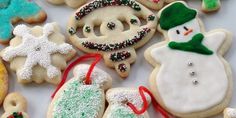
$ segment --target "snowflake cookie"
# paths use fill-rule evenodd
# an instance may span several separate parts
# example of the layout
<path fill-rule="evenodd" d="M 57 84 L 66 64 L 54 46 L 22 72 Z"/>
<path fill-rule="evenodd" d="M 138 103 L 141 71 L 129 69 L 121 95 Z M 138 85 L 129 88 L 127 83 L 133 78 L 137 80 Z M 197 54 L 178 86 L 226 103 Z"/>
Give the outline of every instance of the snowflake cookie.
<path fill-rule="evenodd" d="M 152 64 L 155 68 L 150 77 L 150 84 L 152 91 L 160 105 L 175 116 L 187 118 L 205 118 L 222 112 L 229 103 L 232 96 L 232 78 L 231 69 L 228 63 L 223 57 L 230 47 L 232 40 L 232 33 L 224 29 L 217 29 L 206 33 L 203 28 L 204 27 L 197 14 L 197 10 L 188 7 L 186 3 L 178 1 L 179 2 L 174 2 L 163 8 L 158 14 L 160 26 L 159 29 L 163 34 L 165 38 L 165 41 L 156 44 L 148 48 L 145 52 L 145 57 L 148 62 Z"/>
<path fill-rule="evenodd" d="M 139 2 L 149 8 L 154 10 L 158 10 L 162 8 L 166 3 L 170 3 L 175 1 L 177 0 L 136 0 Z"/>
<path fill-rule="evenodd" d="M 70 60 L 74 55 L 75 51 L 70 44 L 65 43 L 65 38 L 60 32 L 58 25 L 55 23 L 47 23 L 43 28 L 38 26 L 30 28 L 25 25 L 19 25 L 15 28 L 13 32 L 16 37 L 10 41 L 10 45 L 2 51 L 2 57 L 4 61 L 10 62 L 10 66 L 12 70 L 16 71 L 18 80 L 21 83 L 28 83 L 32 81 L 38 83 L 42 83 L 44 79 L 50 83 L 57 84 L 60 82 L 61 72 L 66 66 L 66 61 Z"/>
<path fill-rule="evenodd" d="M 74 8 L 78 8 L 87 2 L 87 0 L 46 0 L 49 2 L 56 5 L 64 4 L 64 3 L 68 5 L 69 7 Z"/>

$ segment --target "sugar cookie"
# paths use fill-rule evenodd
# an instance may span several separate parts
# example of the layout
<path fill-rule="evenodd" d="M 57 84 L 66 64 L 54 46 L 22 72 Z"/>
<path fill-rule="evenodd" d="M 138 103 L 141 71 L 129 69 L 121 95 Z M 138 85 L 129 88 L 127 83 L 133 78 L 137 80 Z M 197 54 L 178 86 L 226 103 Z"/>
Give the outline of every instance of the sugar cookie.
<path fill-rule="evenodd" d="M 205 12 L 211 12 L 216 11 L 220 8 L 221 4 L 220 0 L 202 0 L 202 10 Z"/>
<path fill-rule="evenodd" d="M 60 4 L 64 4 L 64 3 L 68 5 L 68 6 L 73 8 L 77 8 L 81 6 L 86 3 L 87 0 L 46 0 L 49 2 L 53 4 L 60 5 Z"/>
<path fill-rule="evenodd" d="M 142 46 L 152 37 L 155 32 L 157 23 L 157 19 L 155 15 L 149 10 L 139 3 L 134 0 L 117 0 L 113 1 L 109 0 L 94 0 L 87 4 L 77 10 L 71 18 L 69 22 L 68 29 L 68 34 L 73 44 L 81 50 L 88 53 L 98 53 L 102 54 L 105 61 L 106 65 L 110 67 L 115 68 L 121 77 L 127 77 L 129 73 L 130 69 L 130 64 L 136 60 L 136 54 L 135 49 L 136 49 Z M 95 34 L 95 27 L 99 27 L 101 35 Z M 84 38 L 81 37 L 76 34 L 77 30 L 83 32 Z M 124 30 L 125 25 L 125 21 L 129 26 L 129 30 Z M 140 19 L 144 19 L 147 23 L 142 24 Z M 82 31 L 78 29 L 82 28 Z"/>
<path fill-rule="evenodd" d="M 9 41 L 12 37 L 12 31 L 13 29 L 12 22 L 13 24 L 21 20 L 25 21 L 23 22 L 32 23 L 39 23 L 45 21 L 47 16 L 46 17 L 46 13 L 34 2 L 29 0 L 0 0 L 0 13 L 1 17 L 0 28 L 0 43 L 8 43 Z"/>
<path fill-rule="evenodd" d="M 224 111 L 224 118 L 236 118 L 236 109 L 230 108 L 226 108 Z"/>
<path fill-rule="evenodd" d="M 174 0 L 136 0 L 139 2 L 149 8 L 153 9 L 154 10 L 158 10 L 162 8 L 165 4 L 166 3 L 170 3 L 176 1 Z"/>
<path fill-rule="evenodd" d="M 4 101 L 4 105 L 3 103 L 5 112 L 1 117 L 2 118 L 29 118 L 29 117 L 26 112 L 27 108 L 27 102 L 26 100 L 21 94 L 17 93 L 12 93 L 8 95 L 7 96 L 5 100 Z"/>
<path fill-rule="evenodd" d="M 61 71 L 67 66 L 66 61 L 70 60 L 74 55 L 75 51 L 71 45 L 65 43 L 65 38 L 60 32 L 58 25 L 55 23 L 49 23 L 42 27 L 38 26 L 31 28 L 24 25 L 19 25 L 15 28 L 13 32 L 16 37 L 11 40 L 10 45 L 2 51 L 2 56 L 4 60 L 9 62 L 12 70 L 16 71 L 18 80 L 21 83 L 28 83 L 32 81 L 37 83 L 41 83 L 45 80 L 50 83 L 54 84 L 58 84 L 60 81 Z"/>
<path fill-rule="evenodd" d="M 179 117 L 198 118 L 208 117 L 216 114 L 222 112 L 224 108 L 228 105 L 232 95 L 232 78 L 231 69 L 227 61 L 222 57 L 229 48 L 232 41 L 232 34 L 225 30 L 219 29 L 209 32 L 204 32 L 203 25 L 197 15 L 197 11 L 188 7 L 185 2 L 178 1 L 168 5 L 161 10 L 158 15 L 160 24 L 159 29 L 165 36 L 165 41 L 152 46 L 145 51 L 145 57 L 155 68 L 150 77 L 150 84 L 157 101 L 169 112 Z"/>
<path fill-rule="evenodd" d="M 112 88 L 106 92 L 106 98 L 109 104 L 108 108 L 107 108 L 105 113 L 103 117 L 104 118 L 149 118 L 147 111 L 140 115 L 135 114 L 133 111 L 127 104 L 129 102 L 133 104 L 139 109 L 143 106 L 143 102 L 139 93 L 138 89 L 130 88 Z M 145 96 L 150 103 L 151 99 L 149 95 L 145 93 Z"/>
<path fill-rule="evenodd" d="M 49 107 L 47 118 L 64 118 L 66 115 L 66 118 L 75 118 L 79 117 L 84 118 L 101 118 L 103 114 L 105 107 L 105 98 L 104 91 L 111 87 L 112 80 L 111 79 L 110 75 L 105 72 L 102 70 L 96 67 L 94 69 L 91 76 L 92 84 L 90 85 L 85 85 L 83 81 L 84 81 L 85 76 L 88 71 L 90 66 L 86 64 L 81 64 L 76 66 L 73 72 L 74 77 L 67 82 L 68 83 L 64 84 L 56 94 Z"/>
<path fill-rule="evenodd" d="M 8 74 L 6 69 L 1 59 L 0 61 L 0 105 L 1 105 L 8 91 Z"/>

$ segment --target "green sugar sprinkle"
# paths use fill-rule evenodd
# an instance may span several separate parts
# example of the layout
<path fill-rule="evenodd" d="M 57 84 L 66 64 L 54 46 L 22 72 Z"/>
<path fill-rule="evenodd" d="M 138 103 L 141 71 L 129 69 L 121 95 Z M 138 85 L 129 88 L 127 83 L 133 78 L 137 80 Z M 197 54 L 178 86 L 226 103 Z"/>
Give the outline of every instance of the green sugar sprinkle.
<path fill-rule="evenodd" d="M 110 114 L 108 114 L 108 118 L 144 118 L 144 116 L 142 115 L 136 115 L 131 109 L 126 107 L 127 106 L 117 105 L 112 105 L 111 108 Z"/>

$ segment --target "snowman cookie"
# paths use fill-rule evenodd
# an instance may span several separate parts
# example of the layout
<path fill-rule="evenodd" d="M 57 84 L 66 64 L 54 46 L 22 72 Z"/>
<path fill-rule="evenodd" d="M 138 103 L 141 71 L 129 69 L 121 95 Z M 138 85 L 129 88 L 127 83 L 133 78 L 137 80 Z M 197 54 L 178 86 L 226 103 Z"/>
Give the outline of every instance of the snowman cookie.
<path fill-rule="evenodd" d="M 92 81 L 91 85 L 86 85 L 84 82 L 85 76 L 88 71 L 90 66 L 86 64 L 80 64 L 75 67 L 73 73 L 74 77 L 61 87 L 59 91 L 57 92 L 50 105 L 48 111 L 47 118 L 78 118 L 101 118 L 103 114 L 105 107 L 105 96 L 104 91 L 111 87 L 112 80 L 109 74 L 108 74 L 102 70 L 96 67 L 94 69 L 91 76 L 91 81 Z"/>
<path fill-rule="evenodd" d="M 87 0 L 46 0 L 49 2 L 53 4 L 60 5 L 60 4 L 64 4 L 64 3 L 68 5 L 69 7 L 73 8 L 77 8 L 81 6 L 86 3 Z"/>
<path fill-rule="evenodd" d="M 25 25 L 19 25 L 15 28 L 13 32 L 16 37 L 10 41 L 10 46 L 6 47 L 1 53 L 1 55 L 5 61 L 9 62 L 12 70 L 16 71 L 18 82 L 23 83 L 28 83 L 33 81 L 37 83 L 41 83 L 45 80 L 50 83 L 54 84 L 58 84 L 60 81 L 61 71 L 67 66 L 66 62 L 70 60 L 74 56 L 75 52 L 71 45 L 65 43 L 65 38 L 60 32 L 58 25 L 55 23 L 48 23 L 43 27 L 37 26 L 30 28 Z"/>
<path fill-rule="evenodd" d="M 0 104 L 1 106 L 4 99 L 7 94 L 8 90 L 8 74 L 6 69 L 1 59 L 0 62 Z"/>
<path fill-rule="evenodd" d="M 227 61 L 223 57 L 229 48 L 232 40 L 232 36 L 231 33 L 225 30 L 221 29 L 214 30 L 206 33 L 203 28 L 203 24 L 201 23 L 196 10 L 188 7 L 185 2 L 175 2 L 163 8 L 158 14 L 160 24 L 159 29 L 164 35 L 165 41 L 152 46 L 145 51 L 145 57 L 155 68 L 150 77 L 150 85 L 154 95 L 155 95 L 156 99 L 161 105 L 163 107 L 171 113 L 179 117 L 199 118 L 204 117 L 208 117 L 216 114 L 222 112 L 224 108 L 228 105 L 232 95 L 232 80 L 231 69 Z"/>
<path fill-rule="evenodd" d="M 12 93 L 8 95 L 7 94 L 6 100 L 5 98 L 3 106 L 5 111 L 5 113 L 0 117 L 3 118 L 29 118 L 28 114 L 26 113 L 27 107 L 27 102 L 26 100 L 21 94 L 17 93 Z"/>
<path fill-rule="evenodd" d="M 34 2 L 29 0 L 0 0 L 0 17 L 1 15 L 0 21 L 1 19 L 0 26 L 0 43 L 8 43 L 9 41 L 12 37 L 13 26 L 12 24 L 16 23 L 21 20 L 22 20 L 27 23 L 39 23 L 45 21 L 47 16 L 46 17 L 46 13 Z"/>
<path fill-rule="evenodd" d="M 136 60 L 136 54 L 135 49 L 136 49 L 142 46 L 152 37 L 155 32 L 157 23 L 157 19 L 154 13 L 149 10 L 134 0 L 94 0 L 87 4 L 77 10 L 71 18 L 69 22 L 68 29 L 68 34 L 72 43 L 81 50 L 88 53 L 98 53 L 102 54 L 105 61 L 106 65 L 110 67 L 115 68 L 118 73 L 121 77 L 127 77 L 129 73 L 130 69 L 130 64 Z M 95 27 L 99 27 L 100 31 L 100 35 L 95 32 Z M 129 29 L 125 31 L 125 25 L 127 22 Z M 141 23 L 141 19 L 145 19 L 146 23 Z M 81 32 L 81 36 L 76 32 Z"/>
<path fill-rule="evenodd" d="M 202 10 L 205 12 L 211 12 L 216 11 L 220 8 L 221 4 L 220 0 L 202 0 Z"/>
<path fill-rule="evenodd" d="M 165 4 L 166 3 L 170 3 L 176 0 L 135 0 L 137 1 L 149 8 L 153 9 L 154 10 L 158 10 L 162 8 Z"/>
<path fill-rule="evenodd" d="M 112 88 L 106 92 L 106 98 L 109 104 L 108 108 L 107 108 L 105 113 L 103 117 L 104 118 L 149 118 L 147 111 L 142 114 L 138 115 L 134 113 L 132 109 L 127 105 L 128 102 L 131 103 L 137 107 L 137 109 L 141 109 L 143 105 L 143 102 L 139 92 L 138 89 L 130 88 Z M 151 100 L 151 99 L 149 95 L 145 93 L 145 96 L 149 103 Z"/>
<path fill-rule="evenodd" d="M 223 113 L 224 113 L 224 118 L 236 118 L 236 109 L 230 108 L 226 108 Z"/>

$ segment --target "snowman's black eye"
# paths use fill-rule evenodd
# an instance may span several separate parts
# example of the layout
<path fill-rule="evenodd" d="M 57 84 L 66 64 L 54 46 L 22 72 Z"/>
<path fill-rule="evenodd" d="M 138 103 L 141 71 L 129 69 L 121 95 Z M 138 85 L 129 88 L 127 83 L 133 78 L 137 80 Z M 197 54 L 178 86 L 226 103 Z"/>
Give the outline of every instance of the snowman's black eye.
<path fill-rule="evenodd" d="M 178 30 L 175 31 L 177 32 L 175 33 L 180 34 L 180 31 Z"/>
<path fill-rule="evenodd" d="M 188 30 L 188 29 L 185 25 L 184 28 L 187 32 Z"/>

